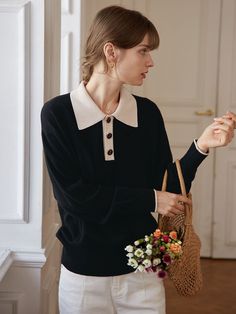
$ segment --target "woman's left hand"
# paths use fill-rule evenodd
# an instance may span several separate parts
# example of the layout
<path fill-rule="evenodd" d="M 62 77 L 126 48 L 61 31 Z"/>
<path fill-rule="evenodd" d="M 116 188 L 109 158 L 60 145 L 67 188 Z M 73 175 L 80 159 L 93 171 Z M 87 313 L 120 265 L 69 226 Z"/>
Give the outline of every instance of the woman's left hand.
<path fill-rule="evenodd" d="M 223 116 L 223 118 L 227 118 L 232 120 L 234 123 L 234 129 L 236 129 L 236 114 L 232 112 L 228 111 L 226 114 L 226 115 Z"/>
<path fill-rule="evenodd" d="M 207 127 L 199 138 L 197 142 L 199 148 L 203 151 L 208 152 L 209 148 L 220 147 L 225 146 L 231 142 L 234 136 L 234 122 L 230 119 L 223 117 L 219 117 L 221 118 L 215 118 L 213 123 Z"/>

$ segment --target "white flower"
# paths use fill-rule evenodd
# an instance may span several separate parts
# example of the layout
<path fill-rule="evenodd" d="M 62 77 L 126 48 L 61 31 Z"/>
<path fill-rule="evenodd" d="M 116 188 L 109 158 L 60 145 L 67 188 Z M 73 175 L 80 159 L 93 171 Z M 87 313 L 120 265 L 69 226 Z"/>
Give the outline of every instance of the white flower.
<path fill-rule="evenodd" d="M 155 258 L 153 261 L 153 266 L 156 266 L 161 263 L 161 260 L 159 258 Z"/>
<path fill-rule="evenodd" d="M 152 254 L 152 250 L 150 249 L 148 249 L 144 252 L 149 256 L 153 255 Z"/>
<path fill-rule="evenodd" d="M 150 250 L 152 249 L 152 245 L 151 244 L 147 244 L 146 248 Z"/>
<path fill-rule="evenodd" d="M 142 257 L 144 253 L 142 249 L 137 249 L 134 253 L 134 255 L 138 257 Z"/>
<path fill-rule="evenodd" d="M 146 234 L 145 239 L 146 240 L 144 241 L 149 242 L 149 238 Z"/>
<path fill-rule="evenodd" d="M 134 268 L 137 268 L 138 266 L 138 265 L 137 261 L 133 258 L 131 258 L 130 260 L 129 258 L 128 265 Z"/>
<path fill-rule="evenodd" d="M 140 243 L 139 239 L 138 241 L 137 239 L 134 243 L 135 246 L 138 246 Z"/>
<path fill-rule="evenodd" d="M 143 272 L 145 271 L 145 267 L 143 265 L 139 265 L 137 269 L 138 271 Z"/>
<path fill-rule="evenodd" d="M 125 250 L 130 253 L 133 252 L 133 248 L 134 249 L 132 245 L 127 245 L 129 246 L 126 246 Z"/>
<path fill-rule="evenodd" d="M 143 264 L 145 267 L 146 268 L 150 267 L 151 265 L 151 261 L 149 259 L 145 259 L 143 262 Z"/>
<path fill-rule="evenodd" d="M 126 255 L 128 258 L 131 258 L 135 255 L 133 253 L 129 253 Z"/>

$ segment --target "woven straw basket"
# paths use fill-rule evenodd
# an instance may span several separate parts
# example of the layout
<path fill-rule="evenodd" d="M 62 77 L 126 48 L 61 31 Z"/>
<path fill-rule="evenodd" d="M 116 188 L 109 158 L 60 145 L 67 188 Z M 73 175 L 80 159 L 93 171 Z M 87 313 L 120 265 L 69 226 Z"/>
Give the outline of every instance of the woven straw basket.
<path fill-rule="evenodd" d="M 176 260 L 172 263 L 168 269 L 168 273 L 170 278 L 173 282 L 175 287 L 180 295 L 187 296 L 193 295 L 197 293 L 202 287 L 202 275 L 200 261 L 200 250 L 201 244 L 200 240 L 198 236 L 194 230 L 192 223 L 192 206 L 185 204 L 185 210 L 183 214 L 177 215 L 174 217 L 170 217 L 159 215 L 159 228 L 163 231 L 167 231 L 176 230 L 180 239 L 182 242 L 182 247 L 183 253 L 180 258 Z M 186 190 L 181 168 L 179 160 L 176 160 L 176 166 L 181 188 L 182 195 L 187 196 L 191 200 L 191 194 L 186 195 Z M 162 191 L 166 191 L 167 181 L 167 172 L 166 170 L 163 181 Z"/>

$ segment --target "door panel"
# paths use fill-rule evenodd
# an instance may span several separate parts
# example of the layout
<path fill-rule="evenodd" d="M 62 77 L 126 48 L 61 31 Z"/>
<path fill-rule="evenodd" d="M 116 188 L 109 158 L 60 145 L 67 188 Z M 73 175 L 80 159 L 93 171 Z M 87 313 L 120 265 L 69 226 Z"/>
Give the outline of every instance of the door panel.
<path fill-rule="evenodd" d="M 213 257 L 222 258 L 228 257 L 231 258 L 236 258 L 236 178 L 236 139 L 234 139 L 233 143 L 226 148 L 217 150 L 216 154 L 215 175 L 215 195 L 214 199 L 213 236 Z M 228 110 L 236 111 L 236 24 L 236 0 L 224 0 L 222 7 L 221 37 L 220 52 L 219 75 L 218 101 L 219 115 L 221 115 Z"/>
<path fill-rule="evenodd" d="M 147 14 L 156 25 L 160 34 L 160 47 L 157 52 L 153 52 L 153 56 L 156 67 L 151 72 L 149 77 L 144 86 L 144 94 L 154 100 L 162 110 L 174 158 L 180 158 L 188 148 L 194 138 L 198 137 L 206 126 L 212 122 L 213 116 L 198 116 L 194 112 L 204 112 L 209 109 L 216 113 L 218 55 L 220 16 L 221 5 L 220 1 L 186 0 L 176 1 L 148 1 Z M 199 234 L 202 241 L 201 256 L 211 256 L 212 240 L 212 212 L 214 165 L 214 152 L 211 153 L 199 169 L 192 188 L 194 209 L 194 225 Z"/>

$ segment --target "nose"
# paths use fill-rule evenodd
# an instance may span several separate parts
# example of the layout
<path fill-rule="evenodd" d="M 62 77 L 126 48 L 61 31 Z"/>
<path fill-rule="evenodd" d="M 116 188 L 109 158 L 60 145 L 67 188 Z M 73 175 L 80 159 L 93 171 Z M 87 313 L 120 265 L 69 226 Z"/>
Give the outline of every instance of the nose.
<path fill-rule="evenodd" d="M 153 67 L 154 65 L 154 63 L 150 53 L 148 55 L 147 66 L 149 67 Z"/>

